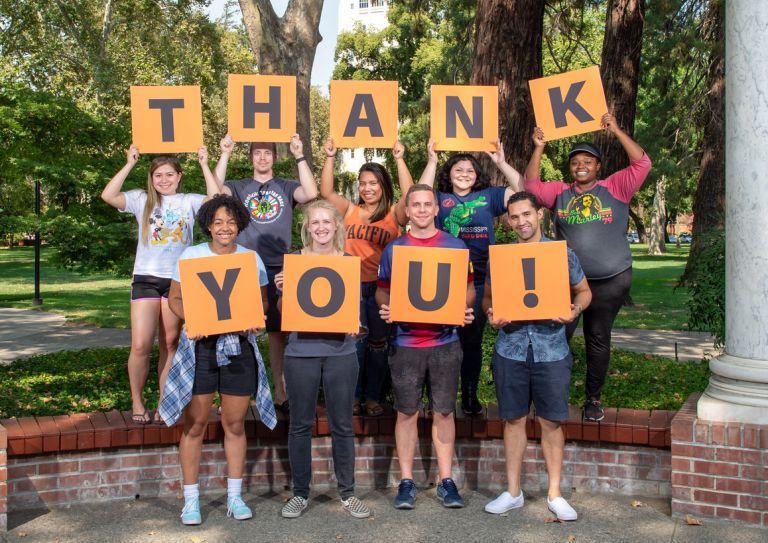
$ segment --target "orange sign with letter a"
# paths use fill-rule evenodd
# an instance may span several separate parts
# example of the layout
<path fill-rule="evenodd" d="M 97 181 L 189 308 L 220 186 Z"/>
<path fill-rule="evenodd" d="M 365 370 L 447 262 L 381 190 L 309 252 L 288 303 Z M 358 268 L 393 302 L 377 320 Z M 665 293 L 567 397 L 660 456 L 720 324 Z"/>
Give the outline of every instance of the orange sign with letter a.
<path fill-rule="evenodd" d="M 435 150 L 460 151 L 494 151 L 498 135 L 498 86 L 489 86 L 431 85 L 431 137 L 435 142 Z"/>
<path fill-rule="evenodd" d="M 373 148 L 392 148 L 397 138 L 398 124 L 398 83 L 394 81 L 343 81 L 335 80 L 330 82 L 330 132 L 336 146 L 350 148 L 362 147 Z"/>
<path fill-rule="evenodd" d="M 203 130 L 200 86 L 130 86 L 131 102 L 131 113 L 133 144 L 143 153 L 162 153 L 195 152 L 203 145 Z"/>
<path fill-rule="evenodd" d="M 462 325 L 464 321 L 466 302 L 469 259 L 469 251 L 465 249 L 454 249 L 397 246 L 393 248 L 393 257 L 390 290 L 390 313 L 392 322 Z"/>
<path fill-rule="evenodd" d="M 599 130 L 601 117 L 608 111 L 598 65 L 587 68 L 529 81 L 529 85 L 537 126 L 543 130 L 545 137 L 548 141 Z"/>
<path fill-rule="evenodd" d="M 296 131 L 296 103 L 297 85 L 295 76 L 229 74 L 228 80 L 228 130 L 234 141 L 246 141 L 287 142 Z"/>
<path fill-rule="evenodd" d="M 178 260 L 187 332 L 189 336 L 218 334 L 242 331 L 253 328 L 263 328 L 265 323 L 258 274 L 258 268 L 255 252 L 244 252 L 233 254 Z"/>
<path fill-rule="evenodd" d="M 360 275 L 361 267 L 360 258 L 355 256 L 332 256 L 298 255 L 287 254 L 284 258 L 284 276 L 282 300 L 282 318 L 281 327 L 283 331 L 350 333 L 357 334 L 360 326 Z"/>
<path fill-rule="evenodd" d="M 565 240 L 539 243 L 519 243 L 500 245 L 493 245 L 489 247 L 492 298 L 494 318 L 517 321 L 551 319 L 570 315 L 570 288 L 567 251 Z"/>

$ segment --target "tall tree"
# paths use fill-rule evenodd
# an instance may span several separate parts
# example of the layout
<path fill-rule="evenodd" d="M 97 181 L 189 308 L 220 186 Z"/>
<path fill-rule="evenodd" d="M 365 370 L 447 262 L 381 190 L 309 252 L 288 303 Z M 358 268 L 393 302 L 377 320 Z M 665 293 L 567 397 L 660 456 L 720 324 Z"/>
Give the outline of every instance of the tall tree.
<path fill-rule="evenodd" d="M 297 128 L 304 144 L 304 151 L 310 166 L 313 166 L 310 124 L 310 94 L 311 72 L 317 46 L 322 38 L 319 31 L 319 24 L 324 0 L 289 0 L 285 13 L 282 17 L 278 17 L 269 0 L 239 0 L 243 18 L 259 72 L 263 74 L 297 75 Z"/>
<path fill-rule="evenodd" d="M 542 38 L 545 0 L 479 0 L 476 16 L 476 38 L 471 79 L 473 85 L 499 85 L 499 135 L 506 152 L 508 162 L 522 172 L 532 152 L 531 130 L 535 124 L 528 85 L 528 81 L 542 76 Z M 494 173 L 496 185 L 502 181 L 496 168 L 486 167 L 486 171 Z"/>
<path fill-rule="evenodd" d="M 708 70 L 707 83 L 708 91 L 707 95 L 708 105 L 704 110 L 705 120 L 701 160 L 693 206 L 694 219 L 693 228 L 693 240 L 686 271 L 688 273 L 696 259 L 701 246 L 700 242 L 702 235 L 711 230 L 724 227 L 725 201 L 725 155 L 724 150 L 725 104 L 724 15 L 724 0 L 710 0 L 703 27 L 703 38 L 711 47 Z"/>

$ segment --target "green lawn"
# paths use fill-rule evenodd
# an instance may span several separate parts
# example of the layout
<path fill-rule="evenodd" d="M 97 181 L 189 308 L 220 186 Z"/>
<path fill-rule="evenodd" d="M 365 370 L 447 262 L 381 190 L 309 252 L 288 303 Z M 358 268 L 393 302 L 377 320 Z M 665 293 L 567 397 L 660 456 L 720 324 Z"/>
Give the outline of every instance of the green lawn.
<path fill-rule="evenodd" d="M 64 314 L 70 322 L 91 324 L 102 327 L 128 328 L 130 324 L 130 279 L 117 277 L 110 275 L 84 275 L 70 271 L 57 269 L 48 263 L 49 250 L 45 247 L 42 252 L 41 265 L 41 296 L 43 303 L 42 310 Z M 34 292 L 34 249 L 29 247 L 0 249 L 0 306 L 31 309 Z"/>

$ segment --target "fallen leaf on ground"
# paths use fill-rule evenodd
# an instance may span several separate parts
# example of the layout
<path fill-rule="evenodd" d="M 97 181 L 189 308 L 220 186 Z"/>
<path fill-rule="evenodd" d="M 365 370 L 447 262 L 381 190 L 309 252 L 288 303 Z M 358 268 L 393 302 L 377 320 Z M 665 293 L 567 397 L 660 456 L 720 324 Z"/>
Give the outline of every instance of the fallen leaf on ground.
<path fill-rule="evenodd" d="M 155 531 L 149 531 L 147 535 L 153 536 L 151 535 L 155 535 L 158 533 Z"/>
<path fill-rule="evenodd" d="M 506 512 L 504 513 L 499 514 L 500 517 L 508 517 L 510 513 Z"/>
<path fill-rule="evenodd" d="M 700 520 L 690 515 L 686 515 L 686 523 L 689 525 L 697 525 L 697 526 L 702 524 Z"/>
<path fill-rule="evenodd" d="M 26 537 L 27 535 L 27 533 L 25 532 L 18 532 L 18 537 Z"/>
<path fill-rule="evenodd" d="M 561 521 L 555 517 L 548 517 L 543 521 L 546 523 L 558 523 Z"/>
<path fill-rule="evenodd" d="M 643 507 L 645 504 L 641 501 L 637 500 L 633 500 L 631 504 L 632 507 Z"/>
<path fill-rule="evenodd" d="M 339 540 L 343 539 L 343 534 L 339 533 L 338 532 L 335 536 L 336 539 Z"/>
<path fill-rule="evenodd" d="M 569 534 L 567 540 L 570 543 L 576 541 L 576 536 L 572 534 Z"/>

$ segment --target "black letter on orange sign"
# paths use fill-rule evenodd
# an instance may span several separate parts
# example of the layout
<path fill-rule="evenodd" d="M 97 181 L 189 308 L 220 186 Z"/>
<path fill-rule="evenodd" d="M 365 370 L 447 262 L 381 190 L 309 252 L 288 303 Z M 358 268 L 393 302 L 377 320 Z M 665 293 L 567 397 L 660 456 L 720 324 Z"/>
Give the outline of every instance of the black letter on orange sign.
<path fill-rule="evenodd" d="M 564 100 L 559 87 L 548 89 L 556 128 L 567 126 L 566 113 L 569 109 L 579 122 L 585 122 L 592 121 L 593 117 L 577 102 L 578 95 L 586 82 L 582 81 L 571 84 Z"/>
<path fill-rule="evenodd" d="M 357 94 L 354 99 L 349 117 L 343 133 L 343 137 L 354 137 L 358 128 L 367 127 L 372 137 L 383 137 L 383 131 L 378 116 L 373 99 L 372 94 Z M 365 109 L 366 117 L 362 119 L 361 115 L 364 108 Z"/>
<path fill-rule="evenodd" d="M 457 117 L 461 122 L 469 138 L 482 138 L 483 134 L 483 102 L 482 97 L 472 97 L 472 109 L 473 119 L 470 121 L 468 114 L 458 97 L 454 96 L 446 96 L 446 137 L 456 138 L 457 128 Z"/>
<path fill-rule="evenodd" d="M 171 142 L 175 141 L 174 129 L 173 110 L 184 107 L 184 99 L 149 99 L 149 109 L 159 109 L 161 114 L 161 120 L 162 142 Z"/>
<path fill-rule="evenodd" d="M 212 272 L 199 272 L 198 275 L 205 287 L 213 297 L 215 301 L 217 310 L 217 318 L 219 321 L 231 319 L 231 310 L 229 300 L 237 278 L 240 272 L 240 268 L 226 269 L 224 281 L 220 288 Z"/>
<path fill-rule="evenodd" d="M 340 275 L 333 269 L 326 267 L 319 267 L 307 270 L 300 278 L 297 287 L 297 300 L 299 305 L 305 313 L 313 317 L 321 318 L 331 316 L 337 312 L 342 306 L 345 299 L 345 287 L 344 282 Z M 317 279 L 324 278 L 329 282 L 331 290 L 331 296 L 325 306 L 320 307 L 313 302 L 311 294 L 312 286 Z"/>
<path fill-rule="evenodd" d="M 269 113 L 269 129 L 279 129 L 281 126 L 280 120 L 281 106 L 281 90 L 279 86 L 269 86 L 269 101 L 265 103 L 257 103 L 255 100 L 255 86 L 247 85 L 243 89 L 243 127 L 249 129 L 255 128 L 255 113 Z"/>
<path fill-rule="evenodd" d="M 437 283 L 435 295 L 432 300 L 425 300 L 422 296 L 421 291 L 423 262 L 409 262 L 408 287 L 408 296 L 410 301 L 414 308 L 423 311 L 435 311 L 443 307 L 447 301 L 449 293 L 451 264 L 447 263 L 438 263 L 437 268 Z"/>

